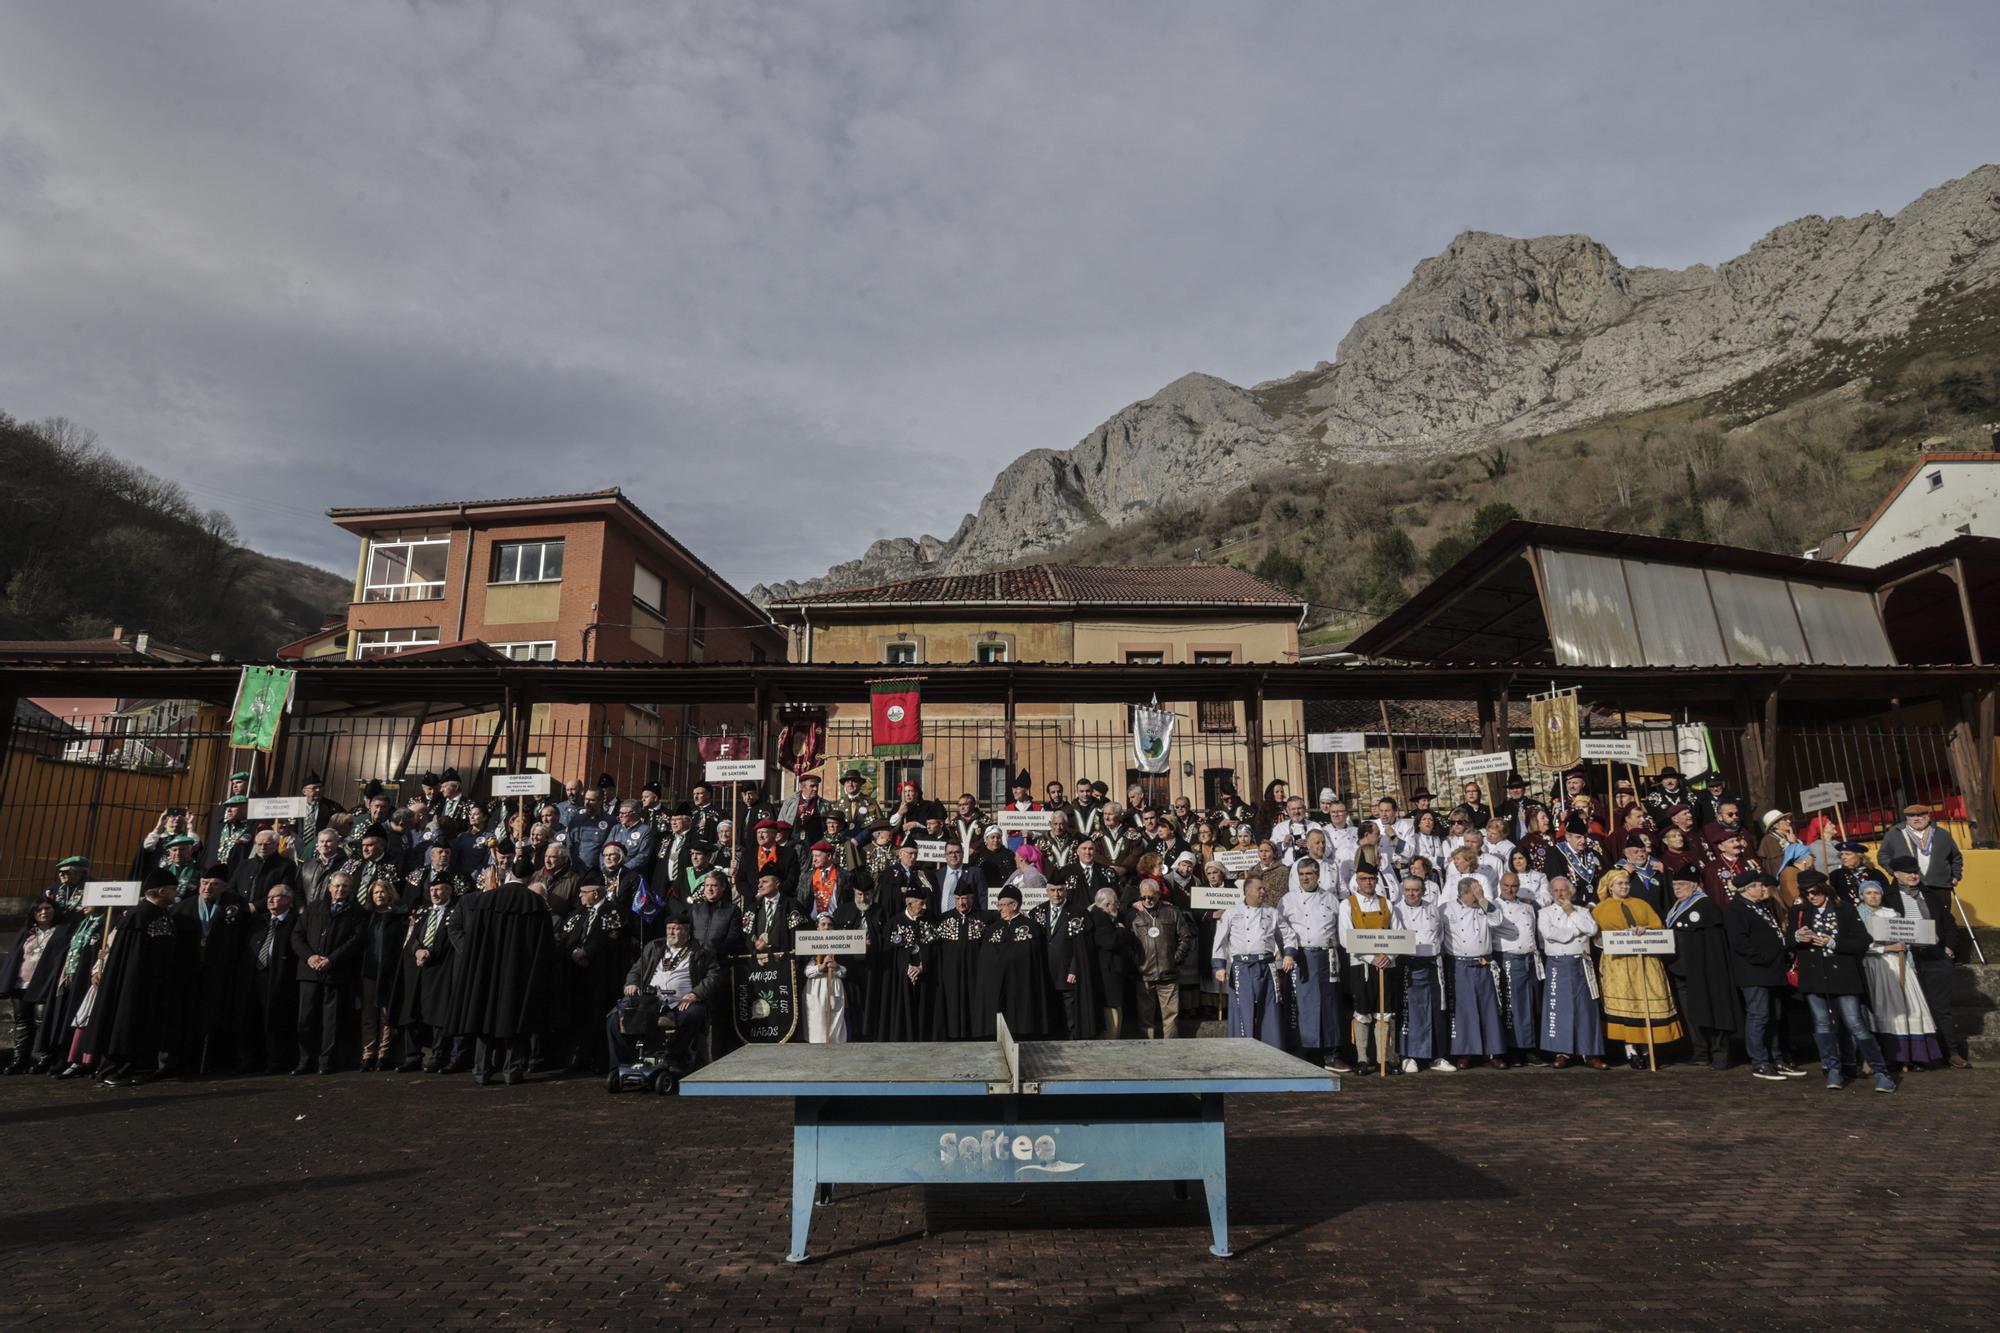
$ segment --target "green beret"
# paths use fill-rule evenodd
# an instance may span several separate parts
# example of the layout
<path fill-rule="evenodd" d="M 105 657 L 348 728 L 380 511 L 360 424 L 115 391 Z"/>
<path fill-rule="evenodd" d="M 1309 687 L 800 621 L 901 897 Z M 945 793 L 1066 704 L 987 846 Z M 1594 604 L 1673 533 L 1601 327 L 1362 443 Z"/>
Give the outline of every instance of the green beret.
<path fill-rule="evenodd" d="M 251 774 L 247 770 L 233 773 L 229 776 L 228 781 L 233 782 L 249 782 Z"/>
<path fill-rule="evenodd" d="M 235 795 L 227 798 L 221 803 L 225 806 L 231 806 L 242 805 L 247 806 L 247 796 L 241 795 Z"/>
<path fill-rule="evenodd" d="M 198 846 L 198 840 L 190 835 L 182 834 L 168 839 L 161 845 L 165 848 L 170 848 L 178 846 Z"/>
<path fill-rule="evenodd" d="M 88 868 L 89 862 L 87 857 L 80 855 L 73 855 L 59 861 L 56 866 L 58 870 L 69 867 Z"/>

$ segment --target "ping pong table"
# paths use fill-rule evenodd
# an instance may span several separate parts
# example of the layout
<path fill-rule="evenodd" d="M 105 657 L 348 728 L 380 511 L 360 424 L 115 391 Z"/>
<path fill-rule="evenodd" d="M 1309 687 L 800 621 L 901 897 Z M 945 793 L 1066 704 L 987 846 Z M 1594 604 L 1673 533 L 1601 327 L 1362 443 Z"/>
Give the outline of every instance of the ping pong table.
<path fill-rule="evenodd" d="M 1228 1094 L 1338 1091 L 1335 1075 L 1253 1039 L 1217 1038 L 1166 1041 L 1014 1042 L 1003 1021 L 993 1043 L 785 1044 L 746 1046 L 681 1080 L 682 1096 L 794 1098 L 791 1262 L 804 1262 L 819 1185 L 872 1183 L 1033 1185 L 1065 1182 L 1200 1181 L 1205 1189 L 1214 1256 L 1229 1256 L 1224 1107 Z"/>

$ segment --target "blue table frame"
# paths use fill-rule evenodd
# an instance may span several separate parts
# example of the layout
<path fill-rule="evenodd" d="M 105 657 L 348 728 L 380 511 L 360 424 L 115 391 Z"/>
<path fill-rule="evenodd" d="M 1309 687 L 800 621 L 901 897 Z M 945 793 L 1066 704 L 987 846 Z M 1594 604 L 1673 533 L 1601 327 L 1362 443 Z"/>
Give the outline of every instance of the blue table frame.
<path fill-rule="evenodd" d="M 745 1047 L 682 1081 L 683 1096 L 790 1096 L 794 1102 L 791 1262 L 805 1262 L 815 1201 L 821 1184 L 985 1184 L 1014 1186 L 1070 1182 L 1137 1181 L 1202 1182 L 1207 1203 L 1214 1255 L 1228 1257 L 1226 1099 L 1229 1094 L 1338 1091 L 1339 1081 L 1322 1069 L 1260 1043 L 1243 1039 L 1014 1044 L 1004 1031 L 995 1044 L 953 1043 Z"/>

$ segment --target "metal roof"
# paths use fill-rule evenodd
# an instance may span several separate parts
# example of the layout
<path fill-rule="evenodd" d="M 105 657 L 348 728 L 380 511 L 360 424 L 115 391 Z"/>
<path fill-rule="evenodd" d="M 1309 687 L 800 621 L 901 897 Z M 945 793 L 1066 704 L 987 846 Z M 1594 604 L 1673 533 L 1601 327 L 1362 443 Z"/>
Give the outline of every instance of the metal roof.
<path fill-rule="evenodd" d="M 1303 608 L 1304 600 L 1246 571 L 1228 565 L 1104 566 L 1037 564 L 1018 568 L 961 575 L 920 577 L 876 585 L 774 600 L 772 611 L 852 609 L 880 610 L 901 607 L 948 607 L 956 611 L 975 606 L 1038 608 L 1104 607 L 1272 607 L 1293 614 Z"/>

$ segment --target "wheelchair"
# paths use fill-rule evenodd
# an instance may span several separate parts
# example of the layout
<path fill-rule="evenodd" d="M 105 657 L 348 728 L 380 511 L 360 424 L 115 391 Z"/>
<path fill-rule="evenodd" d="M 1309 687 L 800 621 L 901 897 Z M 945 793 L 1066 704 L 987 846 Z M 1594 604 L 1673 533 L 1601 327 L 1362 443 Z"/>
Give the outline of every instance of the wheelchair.
<path fill-rule="evenodd" d="M 675 1028 L 661 1026 L 662 1017 L 672 1020 L 675 1016 L 671 1008 L 663 1008 L 657 994 L 644 989 L 636 995 L 621 997 L 617 1006 L 619 1033 L 633 1042 L 634 1060 L 615 1066 L 606 1077 L 606 1092 L 611 1094 L 632 1091 L 671 1095 L 677 1091 L 680 1078 L 704 1062 L 699 1048 L 679 1062 L 669 1061 L 666 1048 Z"/>

